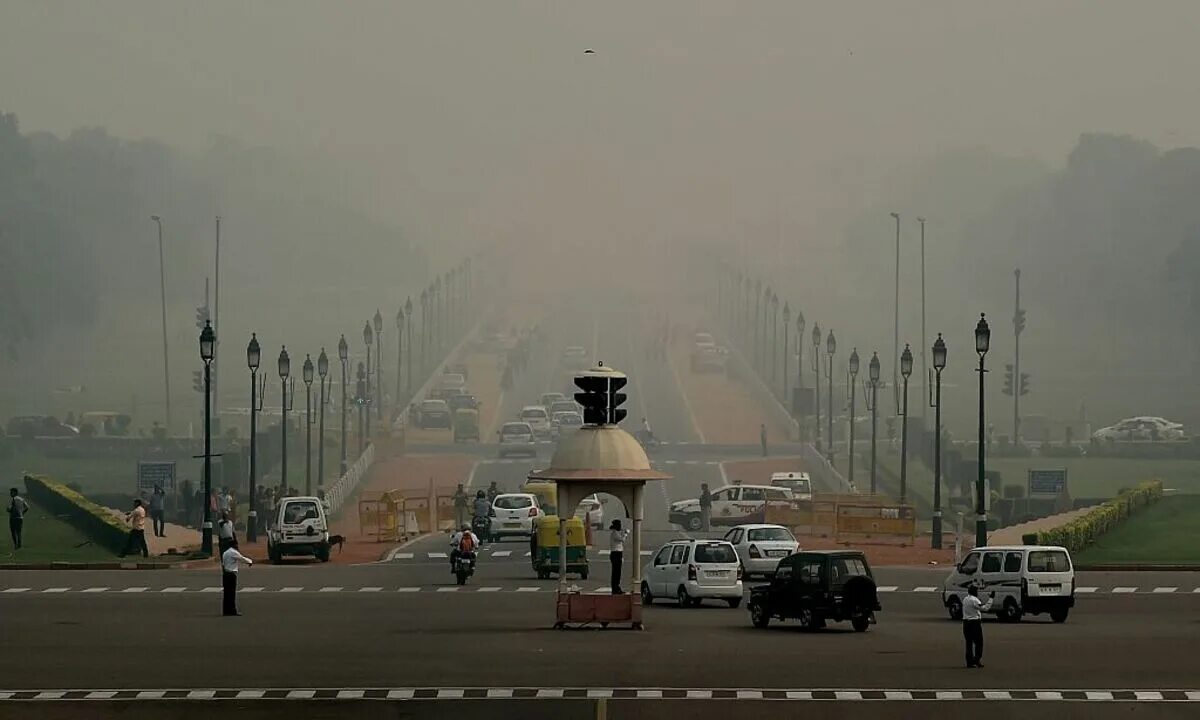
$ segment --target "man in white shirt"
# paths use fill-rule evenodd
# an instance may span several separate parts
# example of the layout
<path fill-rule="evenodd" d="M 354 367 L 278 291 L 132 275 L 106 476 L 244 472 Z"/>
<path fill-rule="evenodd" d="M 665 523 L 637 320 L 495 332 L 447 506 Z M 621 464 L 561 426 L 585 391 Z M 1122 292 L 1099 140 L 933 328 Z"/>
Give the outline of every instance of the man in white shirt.
<path fill-rule="evenodd" d="M 254 561 L 240 554 L 236 540 L 221 554 L 223 597 L 223 616 L 241 616 L 237 608 L 236 598 L 238 579 L 239 563 L 244 563 L 252 567 Z"/>
<path fill-rule="evenodd" d="M 623 529 L 620 519 L 614 519 L 610 525 L 610 546 L 611 582 L 611 591 L 613 595 L 623 594 L 621 584 L 624 544 L 630 531 Z"/>
<path fill-rule="evenodd" d="M 990 593 L 989 599 L 985 602 L 980 600 L 978 596 L 978 588 L 977 584 L 971 584 L 968 589 L 968 595 L 964 597 L 963 602 L 962 616 L 966 666 L 970 668 L 982 668 L 983 641 L 982 624 L 982 612 L 990 611 L 995 596 L 994 592 Z"/>

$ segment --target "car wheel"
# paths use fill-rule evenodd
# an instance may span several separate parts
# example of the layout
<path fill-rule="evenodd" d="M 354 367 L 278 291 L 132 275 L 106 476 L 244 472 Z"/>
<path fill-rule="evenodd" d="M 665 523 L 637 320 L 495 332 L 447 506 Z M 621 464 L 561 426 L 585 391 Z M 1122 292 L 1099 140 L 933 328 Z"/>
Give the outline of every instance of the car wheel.
<path fill-rule="evenodd" d="M 654 602 L 654 597 L 647 582 L 643 582 L 641 588 L 641 596 L 642 604 L 646 606 L 652 605 Z"/>
<path fill-rule="evenodd" d="M 1000 615 L 1000 619 L 1004 622 L 1011 623 L 1015 623 L 1020 621 L 1022 616 L 1021 610 L 1014 599 L 1009 598 L 1004 601 Z"/>
<path fill-rule="evenodd" d="M 809 608 L 802 608 L 797 615 L 797 619 L 804 630 L 811 631 L 815 631 L 818 627 L 818 623 L 814 614 Z"/>
<path fill-rule="evenodd" d="M 951 598 L 947 606 L 950 619 L 957 621 L 962 619 L 963 606 L 961 600 L 956 596 Z"/>
<path fill-rule="evenodd" d="M 689 531 L 698 532 L 702 529 L 703 525 L 701 516 L 697 514 L 689 515 L 686 521 L 686 526 Z"/>
<path fill-rule="evenodd" d="M 868 628 L 870 624 L 870 619 L 868 614 L 864 613 L 858 613 L 852 617 L 851 621 L 854 631 L 859 632 L 865 632 Z"/>
<path fill-rule="evenodd" d="M 726 600 L 730 608 L 737 609 L 740 605 L 743 598 L 730 598 Z"/>
<path fill-rule="evenodd" d="M 693 605 L 693 600 L 689 595 L 686 588 L 681 585 L 678 590 L 677 597 L 678 604 L 680 608 L 685 608 Z"/>
<path fill-rule="evenodd" d="M 1057 609 L 1050 612 L 1050 616 L 1053 622 L 1059 624 L 1063 623 L 1067 620 L 1069 613 L 1069 608 L 1060 608 L 1062 609 Z"/>
<path fill-rule="evenodd" d="M 752 623 L 756 628 L 764 628 L 768 627 L 770 620 L 770 615 L 763 606 L 761 602 L 752 602 L 749 607 Z"/>

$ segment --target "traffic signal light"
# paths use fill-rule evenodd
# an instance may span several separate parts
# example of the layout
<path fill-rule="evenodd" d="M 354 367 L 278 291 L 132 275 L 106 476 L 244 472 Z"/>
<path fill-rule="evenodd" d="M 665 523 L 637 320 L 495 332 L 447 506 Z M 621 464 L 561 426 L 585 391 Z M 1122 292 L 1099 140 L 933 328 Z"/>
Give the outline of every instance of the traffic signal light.
<path fill-rule="evenodd" d="M 200 306 L 196 308 L 196 324 L 198 329 L 203 330 L 210 318 L 209 309 L 207 305 Z"/>
<path fill-rule="evenodd" d="M 627 399 L 627 395 L 617 391 L 624 387 L 627 383 L 627 378 L 623 376 L 618 377 L 613 377 L 609 380 L 608 405 L 608 424 L 618 424 L 627 416 L 627 410 L 619 408 Z"/>
<path fill-rule="evenodd" d="M 1015 333 L 1017 335 L 1021 334 L 1025 327 L 1025 319 L 1026 311 L 1023 309 L 1016 309 L 1013 320 Z"/>
<path fill-rule="evenodd" d="M 1028 394 L 1030 388 L 1029 387 L 1030 373 L 1020 373 L 1019 391 L 1020 397 Z"/>
<path fill-rule="evenodd" d="M 1012 396 L 1014 388 L 1014 368 L 1012 364 L 1006 364 L 1005 368 L 1005 379 L 1002 393 L 1007 396 Z"/>
<path fill-rule="evenodd" d="M 626 417 L 627 411 L 619 407 L 628 399 L 625 393 L 617 392 L 627 384 L 627 379 L 624 374 L 601 365 L 596 368 L 576 377 L 573 381 L 580 392 L 574 394 L 574 399 L 583 409 L 583 419 L 585 424 L 596 425 L 617 424 Z"/>
<path fill-rule="evenodd" d="M 204 386 L 203 375 L 202 371 L 196 370 L 198 371 L 193 371 L 193 388 L 196 392 L 203 393 L 205 389 Z"/>

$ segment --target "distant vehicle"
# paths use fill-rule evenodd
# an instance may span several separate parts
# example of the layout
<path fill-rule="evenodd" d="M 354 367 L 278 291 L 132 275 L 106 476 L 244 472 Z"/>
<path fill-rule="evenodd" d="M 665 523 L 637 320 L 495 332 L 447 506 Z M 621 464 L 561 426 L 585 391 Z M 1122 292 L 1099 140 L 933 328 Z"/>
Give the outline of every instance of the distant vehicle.
<path fill-rule="evenodd" d="M 835 551 L 806 551 L 793 554 L 780 561 L 770 584 L 752 587 L 749 602 L 749 610 L 753 626 L 766 628 L 772 618 L 798 620 L 802 628 L 815 631 L 825 626 L 827 621 L 850 621 L 856 633 L 866 631 L 875 620 L 875 613 L 881 610 L 876 584 L 864 554 L 854 550 Z"/>
<path fill-rule="evenodd" d="M 75 437 L 80 434 L 78 429 L 62 422 L 52 416 L 32 415 L 14 417 L 9 420 L 6 430 L 7 435 L 14 436 L 37 437 Z"/>
<path fill-rule="evenodd" d="M 696 607 L 704 599 L 722 599 L 732 608 L 739 607 L 743 597 L 742 569 L 736 552 L 731 544 L 723 540 L 681 540 L 667 543 L 656 554 L 644 574 L 645 578 L 640 589 L 643 605 L 651 605 L 656 598 L 675 598 L 680 607 Z"/>
<path fill-rule="evenodd" d="M 452 425 L 450 408 L 445 400 L 435 399 L 422 401 L 419 407 L 418 414 L 418 426 L 423 429 L 432 428 L 439 428 L 450 429 Z"/>
<path fill-rule="evenodd" d="M 457 374 L 462 376 L 464 380 L 469 379 L 467 365 L 463 363 L 448 364 L 445 369 L 445 374 Z"/>
<path fill-rule="evenodd" d="M 588 352 L 583 346 L 569 346 L 562 352 L 562 363 L 568 370 L 579 370 L 586 369 L 590 364 L 590 360 Z"/>
<path fill-rule="evenodd" d="M 602 530 L 604 526 L 604 511 L 603 502 L 595 494 L 584 499 L 575 510 L 575 517 L 581 519 L 585 524 L 589 524 L 594 530 Z"/>
<path fill-rule="evenodd" d="M 279 563 L 284 556 L 310 555 L 325 563 L 330 557 L 328 524 L 323 503 L 319 497 L 285 497 L 278 506 L 275 517 L 268 530 L 268 556 L 273 563 Z"/>
<path fill-rule="evenodd" d="M 706 332 L 697 332 L 694 337 L 694 342 L 690 360 L 690 367 L 693 372 L 700 372 L 709 371 L 724 372 L 726 367 L 728 352 L 726 348 L 717 345 L 712 335 Z"/>
<path fill-rule="evenodd" d="M 493 540 L 499 540 L 507 536 L 519 536 L 527 539 L 533 532 L 536 519 L 544 514 L 539 507 L 536 496 L 528 493 L 508 493 L 497 495 L 493 501 L 489 534 Z"/>
<path fill-rule="evenodd" d="M 556 403 L 567 401 L 566 396 L 562 393 L 554 392 L 542 393 L 538 404 L 547 410 L 548 413 L 553 413 L 552 406 Z M 575 409 L 574 407 L 567 409 Z"/>
<path fill-rule="evenodd" d="M 80 417 L 79 424 L 81 435 L 84 431 L 84 428 L 90 426 L 95 435 L 107 437 L 123 437 L 128 436 L 132 418 L 127 414 L 109 411 L 91 411 L 83 413 Z"/>
<path fill-rule="evenodd" d="M 762 524 L 750 524 L 734 527 L 723 538 L 733 545 L 744 568 L 744 575 L 747 579 L 753 575 L 772 576 L 782 558 L 789 556 L 799 549 L 799 544 L 790 530 L 780 525 Z"/>
<path fill-rule="evenodd" d="M 720 488 L 712 493 L 711 524 L 715 526 L 729 526 L 763 521 L 767 501 L 787 501 L 793 499 L 792 491 L 788 488 L 762 485 L 732 485 Z M 700 531 L 703 525 L 698 498 L 672 503 L 669 509 L 669 522 L 680 525 L 693 532 Z"/>
<path fill-rule="evenodd" d="M 1185 435 L 1182 424 L 1169 421 L 1161 417 L 1145 416 L 1127 418 L 1114 425 L 1102 428 L 1094 432 L 1092 436 L 1095 440 L 1104 441 L 1171 441 L 1183 439 Z"/>
<path fill-rule="evenodd" d="M 528 423 L 537 437 L 545 438 L 550 436 L 550 420 L 549 415 L 544 407 L 540 405 L 531 405 L 523 408 L 517 417 L 522 421 Z"/>
<path fill-rule="evenodd" d="M 465 388 L 449 387 L 436 387 L 431 389 L 428 395 L 428 399 L 448 400 L 457 396 L 468 394 Z"/>
<path fill-rule="evenodd" d="M 771 474 L 771 485 L 778 487 L 785 487 L 791 490 L 795 499 L 812 501 L 812 493 L 811 478 L 807 472 L 782 472 Z"/>
<path fill-rule="evenodd" d="M 456 372 L 448 372 L 441 375 L 436 383 L 438 387 L 446 389 L 461 389 L 465 390 L 466 386 L 466 379 L 465 374 Z"/>
<path fill-rule="evenodd" d="M 571 411 L 567 412 L 558 412 L 553 414 L 551 422 L 552 430 L 552 435 L 557 436 L 577 430 L 583 425 L 583 419 L 581 414 L 576 411 Z"/>
<path fill-rule="evenodd" d="M 698 348 L 705 347 L 712 347 L 716 345 L 715 340 L 712 334 L 707 332 L 696 332 L 694 336 L 694 346 Z"/>
<path fill-rule="evenodd" d="M 458 394 L 446 398 L 449 407 L 452 411 L 460 409 L 469 409 L 478 410 L 480 405 L 478 400 L 474 395 L 466 394 Z"/>
<path fill-rule="evenodd" d="M 561 412 L 579 412 L 580 408 L 573 400 L 567 399 L 555 401 L 548 406 L 547 409 L 551 416 Z"/>
<path fill-rule="evenodd" d="M 962 601 L 970 584 L 978 586 L 981 598 L 995 591 L 991 613 L 1008 622 L 1018 622 L 1023 615 L 1047 612 L 1055 623 L 1065 622 L 1074 603 L 1075 575 L 1070 555 L 1065 548 L 1054 546 L 990 546 L 976 549 L 967 554 L 943 584 L 942 601 L 952 619 L 960 620 L 962 616 Z"/>
<path fill-rule="evenodd" d="M 534 433 L 530 425 L 525 422 L 506 422 L 498 432 L 499 457 L 503 458 L 518 454 L 530 456 L 536 456 L 537 452 Z"/>

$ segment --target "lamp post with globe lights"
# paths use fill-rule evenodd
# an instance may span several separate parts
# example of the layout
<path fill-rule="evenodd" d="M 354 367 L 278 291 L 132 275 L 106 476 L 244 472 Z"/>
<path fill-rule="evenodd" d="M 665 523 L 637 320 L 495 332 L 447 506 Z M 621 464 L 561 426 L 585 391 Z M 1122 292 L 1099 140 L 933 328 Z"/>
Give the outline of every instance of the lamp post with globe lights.
<path fill-rule="evenodd" d="M 317 372 L 320 379 L 320 391 L 318 417 L 318 454 L 317 485 L 320 490 L 324 489 L 324 459 L 325 441 L 324 425 L 327 386 L 327 378 L 329 371 L 329 359 L 323 346 L 317 362 Z"/>
<path fill-rule="evenodd" d="M 383 324 L 383 318 L 378 308 L 373 318 L 375 337 L 376 356 L 375 377 L 375 391 L 376 419 L 382 424 L 383 396 L 383 388 L 384 380 L 382 360 L 382 350 L 383 342 L 382 338 Z"/>
<path fill-rule="evenodd" d="M 947 348 L 940 332 L 932 348 L 935 392 L 932 404 L 935 410 L 934 456 L 934 506 L 931 541 L 933 549 L 942 549 L 941 472 L 941 374 L 946 366 L 947 356 Z"/>
<path fill-rule="evenodd" d="M 205 501 L 202 534 L 201 553 L 212 556 L 212 527 L 211 506 L 209 502 L 211 495 L 211 370 L 216 339 L 210 322 L 206 321 L 205 326 L 201 332 L 199 339 L 200 356 L 204 365 L 205 408 L 204 413 L 204 445 L 203 468 Z"/>
<path fill-rule="evenodd" d="M 821 422 L 820 387 L 820 352 L 821 332 L 819 324 L 815 322 L 811 336 L 813 348 L 812 363 L 814 374 L 814 400 L 815 422 L 815 448 L 818 453 L 822 453 Z"/>
<path fill-rule="evenodd" d="M 986 447 L 985 436 L 985 375 L 987 371 L 985 365 L 985 357 L 990 348 L 990 330 L 985 316 L 982 312 L 975 330 L 976 351 L 979 357 L 978 408 L 979 412 L 978 423 L 978 472 L 976 486 L 976 547 L 984 547 L 987 543 L 987 512 L 985 454 Z"/>
<path fill-rule="evenodd" d="M 833 389 L 834 382 L 833 373 L 833 362 L 836 351 L 836 340 L 833 331 L 830 330 L 827 337 L 826 344 L 828 359 L 828 369 L 827 373 L 828 391 L 827 425 L 828 433 L 827 443 L 828 449 L 827 457 L 832 466 L 835 456 L 834 449 L 834 437 L 833 426 L 834 422 Z"/>
<path fill-rule="evenodd" d="M 907 494 L 907 448 L 908 386 L 913 367 L 913 356 L 907 343 L 900 357 L 900 373 L 903 379 L 902 406 L 900 410 L 901 420 L 901 447 L 900 470 L 900 505 L 906 504 Z"/>
<path fill-rule="evenodd" d="M 856 348 L 853 348 L 849 359 L 850 391 L 849 426 L 848 449 L 848 481 L 852 490 L 856 487 L 854 477 L 855 453 L 856 379 L 860 369 L 860 359 Z"/>
<path fill-rule="evenodd" d="M 257 373 L 261 363 L 261 348 L 255 333 L 252 337 L 247 347 L 247 365 L 251 372 L 250 421 L 249 478 L 249 509 L 246 534 L 248 542 L 257 542 L 257 471 L 256 466 L 257 444 L 257 415 L 260 408 Z"/>
<path fill-rule="evenodd" d="M 787 360 L 790 348 L 789 339 L 789 331 L 791 320 L 791 313 L 789 303 L 785 301 L 782 313 L 783 337 L 783 348 L 781 369 L 782 389 L 782 397 L 784 402 L 788 403 L 788 398 L 789 382 L 788 377 L 789 373 Z"/>
<path fill-rule="evenodd" d="M 372 357 L 372 353 L 371 349 L 374 338 L 374 333 L 369 321 L 364 324 L 363 333 L 363 339 L 366 350 L 366 359 L 365 378 L 366 382 L 365 391 L 361 398 L 364 405 L 369 405 L 371 396 L 371 378 L 372 368 L 371 363 Z M 368 438 L 371 434 L 371 415 L 369 407 L 367 407 L 365 417 L 365 433 Z"/>
<path fill-rule="evenodd" d="M 287 445 L 288 414 L 290 410 L 288 392 L 288 382 L 290 375 L 290 358 L 284 345 L 277 360 L 278 373 L 281 380 L 281 464 L 280 489 L 285 495 L 287 491 L 287 464 L 288 460 Z M 294 390 L 294 379 L 291 384 Z"/>
<path fill-rule="evenodd" d="M 306 413 L 305 418 L 306 440 L 305 487 L 305 496 L 312 496 L 312 455 L 311 451 L 312 399 L 311 386 L 314 379 L 314 367 L 310 355 L 306 354 L 305 362 L 302 367 L 302 377 L 306 391 Z"/>
<path fill-rule="evenodd" d="M 341 389 L 340 422 L 341 445 L 340 450 L 340 475 L 344 476 L 347 470 L 347 393 L 348 371 L 348 345 L 343 334 L 337 346 L 339 359 L 341 367 Z"/>
<path fill-rule="evenodd" d="M 869 363 L 868 374 L 871 420 L 871 479 L 870 486 L 872 495 L 876 495 L 877 489 L 877 397 L 880 380 L 880 363 L 876 352 L 873 352 L 872 358 Z"/>

